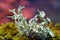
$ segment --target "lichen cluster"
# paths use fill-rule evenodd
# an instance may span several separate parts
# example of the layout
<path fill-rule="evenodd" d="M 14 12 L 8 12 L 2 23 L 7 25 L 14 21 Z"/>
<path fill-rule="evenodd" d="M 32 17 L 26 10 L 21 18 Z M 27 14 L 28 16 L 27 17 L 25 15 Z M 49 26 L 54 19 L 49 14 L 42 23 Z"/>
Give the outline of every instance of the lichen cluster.
<path fill-rule="evenodd" d="M 37 37 L 38 39 L 47 40 L 47 38 L 49 38 L 51 36 L 51 37 L 54 37 L 54 33 L 52 32 L 52 30 L 50 30 L 50 28 L 48 27 L 49 22 L 52 20 L 50 18 L 47 17 L 46 19 L 44 18 L 45 17 L 45 12 L 44 11 L 40 11 L 38 10 L 39 14 L 35 15 L 33 18 L 28 21 L 26 20 L 27 17 L 23 17 L 23 15 L 22 15 L 22 9 L 25 8 L 24 6 L 20 6 L 18 7 L 18 13 L 15 12 L 15 9 L 9 11 L 12 12 L 14 15 L 13 16 L 7 16 L 15 20 L 15 24 L 18 26 L 19 31 L 21 31 L 23 34 L 22 35 L 26 35 L 27 37 L 31 37 L 32 38 L 36 36 L 39 36 Z M 38 21 L 38 16 L 41 19 L 41 23 L 38 24 L 37 21 Z M 21 36 L 21 35 L 20 35 Z M 39 38 L 38 37 L 39 37 Z M 44 38 L 44 39 L 43 38 Z"/>
<path fill-rule="evenodd" d="M 14 19 L 15 22 L 10 22 L 6 24 L 4 24 L 1 26 L 0 27 L 0 40 L 60 40 L 60 31 L 59 33 L 60 29 L 60 23 L 54 24 L 51 20 L 51 19 L 47 17 L 48 18 L 44 18 L 45 16 L 45 12 L 43 11 L 39 11 L 38 9 L 39 14 L 35 15 L 33 18 L 28 21 L 27 22 L 26 17 L 23 17 L 22 13 L 22 9 L 26 7 L 22 6 L 24 7 L 20 6 L 18 8 L 18 14 L 16 14 L 15 10 L 17 9 L 10 10 L 10 12 L 11 12 L 15 15 L 11 16 L 7 16 L 10 18 Z M 41 21 L 42 22 L 38 23 L 38 16 Z"/>

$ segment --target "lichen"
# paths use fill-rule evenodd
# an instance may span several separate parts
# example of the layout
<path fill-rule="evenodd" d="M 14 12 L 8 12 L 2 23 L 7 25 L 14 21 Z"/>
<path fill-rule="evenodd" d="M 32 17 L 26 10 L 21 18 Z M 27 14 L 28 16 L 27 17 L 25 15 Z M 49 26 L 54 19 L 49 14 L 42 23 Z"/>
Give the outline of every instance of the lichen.
<path fill-rule="evenodd" d="M 47 17 L 45 20 L 44 16 L 45 18 L 45 12 L 43 11 L 39 11 L 38 9 L 39 14 L 35 15 L 34 18 L 33 18 L 28 21 L 25 19 L 28 17 L 23 17 L 22 13 L 22 9 L 26 7 L 22 6 L 19 6 L 18 8 L 18 12 L 16 14 L 15 9 L 9 11 L 11 12 L 15 15 L 11 16 L 7 16 L 15 20 L 15 24 L 18 26 L 18 30 L 22 32 L 23 34 L 21 35 L 24 35 L 28 37 L 35 38 L 33 37 L 37 36 L 43 40 L 45 40 L 46 40 L 48 36 L 49 39 L 50 35 L 52 37 L 54 37 L 54 32 L 53 34 L 52 29 L 51 31 L 48 25 L 50 23 L 51 19 Z M 37 21 L 38 21 L 38 17 L 37 19 L 38 15 L 41 20 L 41 23 L 38 24 Z M 44 38 L 45 39 L 43 39 L 43 38 Z"/>
<path fill-rule="evenodd" d="M 16 14 L 15 10 L 17 9 L 10 10 L 10 12 L 11 12 L 15 15 L 11 16 L 7 16 L 10 18 L 14 19 L 15 22 L 11 22 L 4 24 L 0 26 L 0 40 L 60 40 L 60 31 L 59 33 L 60 29 L 60 23 L 54 24 L 51 20 L 51 19 L 47 17 L 48 18 L 44 18 L 45 16 L 45 12 L 43 11 L 39 11 L 38 9 L 39 14 L 35 15 L 33 18 L 28 21 L 27 22 L 26 17 L 23 17 L 22 13 L 22 9 L 26 7 L 22 6 L 24 7 L 20 6 L 18 8 L 18 14 Z M 38 16 L 41 21 L 42 22 L 38 23 Z"/>

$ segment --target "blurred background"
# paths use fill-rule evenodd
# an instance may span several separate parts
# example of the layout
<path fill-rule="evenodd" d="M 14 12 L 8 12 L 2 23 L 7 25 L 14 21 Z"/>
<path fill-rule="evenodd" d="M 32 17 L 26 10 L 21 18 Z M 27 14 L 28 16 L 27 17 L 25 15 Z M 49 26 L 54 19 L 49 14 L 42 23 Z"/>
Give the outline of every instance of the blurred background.
<path fill-rule="evenodd" d="M 38 12 L 37 11 L 38 8 L 40 11 L 44 11 L 46 13 L 46 17 L 50 17 L 54 23 L 59 22 L 60 22 L 60 0 L 0 0 L 0 24 L 9 22 L 14 21 L 6 16 L 13 15 L 13 14 L 9 12 L 9 9 L 13 9 L 16 8 L 16 9 L 21 5 L 25 6 L 27 8 L 24 8 L 22 13 L 24 17 L 27 17 L 27 19 L 32 19 L 30 18 L 34 17 L 34 14 L 35 16 Z M 16 11 L 17 13 L 17 10 Z"/>

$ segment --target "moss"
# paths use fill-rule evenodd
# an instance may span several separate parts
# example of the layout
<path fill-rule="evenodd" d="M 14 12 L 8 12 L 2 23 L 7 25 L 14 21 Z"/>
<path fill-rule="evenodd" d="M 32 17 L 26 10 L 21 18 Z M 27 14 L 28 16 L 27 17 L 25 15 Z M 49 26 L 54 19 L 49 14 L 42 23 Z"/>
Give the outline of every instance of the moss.
<path fill-rule="evenodd" d="M 54 26 L 52 21 L 49 25 L 49 26 L 54 33 L 55 35 L 55 37 L 50 39 L 51 40 L 60 40 L 60 23 L 56 23 Z"/>
<path fill-rule="evenodd" d="M 60 31 L 60 23 L 56 23 L 55 25 L 56 29 L 59 29 Z"/>
<path fill-rule="evenodd" d="M 12 38 L 12 40 L 31 40 L 29 38 L 24 35 L 23 36 L 21 31 L 18 31 L 18 29 L 16 25 L 12 22 L 5 24 L 0 27 L 0 40 L 4 40 L 5 39 L 10 40 L 8 39 Z M 22 35 L 21 37 L 19 36 Z"/>
<path fill-rule="evenodd" d="M 14 23 L 10 22 L 10 23 L 5 24 L 0 27 L 0 36 L 3 36 L 1 37 L 0 38 L 4 37 L 2 38 L 6 38 L 9 39 L 10 37 L 18 32 L 18 28 L 17 27 Z"/>

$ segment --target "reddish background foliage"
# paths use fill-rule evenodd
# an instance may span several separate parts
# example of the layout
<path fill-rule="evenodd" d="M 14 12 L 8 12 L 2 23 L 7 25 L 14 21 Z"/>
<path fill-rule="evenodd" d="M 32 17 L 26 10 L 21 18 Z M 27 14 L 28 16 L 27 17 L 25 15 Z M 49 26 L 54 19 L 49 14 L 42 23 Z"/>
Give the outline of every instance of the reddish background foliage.
<path fill-rule="evenodd" d="M 9 8 L 10 9 L 16 8 L 17 9 L 19 5 L 23 5 L 27 7 L 24 9 L 23 10 L 23 15 L 25 18 L 26 16 L 28 20 L 29 19 L 33 17 L 35 17 L 33 16 L 37 13 L 37 9 L 38 9 L 42 10 L 46 12 L 46 16 L 50 17 L 53 21 L 58 22 L 60 22 L 60 15 L 59 17 L 60 13 L 60 4 L 59 6 L 60 2 L 59 0 L 0 0 L 0 25 L 2 23 L 6 23 L 11 21 L 13 20 L 6 17 L 9 15 L 13 15 L 13 14 L 9 12 Z M 55 20 L 55 18 L 56 18 L 56 19 Z"/>

